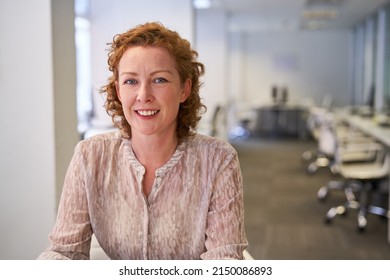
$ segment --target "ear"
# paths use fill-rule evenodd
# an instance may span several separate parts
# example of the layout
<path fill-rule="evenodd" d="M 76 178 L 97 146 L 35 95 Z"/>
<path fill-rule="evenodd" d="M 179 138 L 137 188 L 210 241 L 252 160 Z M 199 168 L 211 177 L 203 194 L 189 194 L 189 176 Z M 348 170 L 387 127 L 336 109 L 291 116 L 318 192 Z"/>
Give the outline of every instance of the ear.
<path fill-rule="evenodd" d="M 181 97 L 180 102 L 182 103 L 186 101 L 186 100 L 189 96 L 191 92 L 192 85 L 192 81 L 191 79 L 187 79 L 184 84 L 182 94 L 181 92 Z"/>

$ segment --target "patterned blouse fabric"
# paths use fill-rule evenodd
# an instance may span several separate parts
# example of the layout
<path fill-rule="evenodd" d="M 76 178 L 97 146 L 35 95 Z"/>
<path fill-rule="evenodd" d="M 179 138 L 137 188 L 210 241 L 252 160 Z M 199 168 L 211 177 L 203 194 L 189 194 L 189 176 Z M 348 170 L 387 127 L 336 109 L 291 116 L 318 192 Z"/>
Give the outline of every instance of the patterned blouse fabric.
<path fill-rule="evenodd" d="M 229 144 L 221 140 L 198 134 L 183 141 L 177 148 L 172 158 L 155 172 L 155 180 L 151 192 L 147 198 L 142 191 L 142 181 L 145 170 L 135 157 L 131 147 L 131 140 L 122 138 L 118 131 L 92 137 L 78 143 L 66 175 L 56 223 L 49 237 L 50 245 L 37 259 L 89 259 L 89 254 L 92 234 L 94 234 L 102 248 L 111 259 L 243 259 L 243 251 L 247 246 L 244 225 L 243 184 L 237 153 Z"/>

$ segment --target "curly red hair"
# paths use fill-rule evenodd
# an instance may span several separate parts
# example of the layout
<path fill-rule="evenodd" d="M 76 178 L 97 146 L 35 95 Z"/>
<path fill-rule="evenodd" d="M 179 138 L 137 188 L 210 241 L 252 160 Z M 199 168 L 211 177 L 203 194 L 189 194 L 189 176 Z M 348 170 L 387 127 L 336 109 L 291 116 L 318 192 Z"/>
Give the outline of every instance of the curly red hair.
<path fill-rule="evenodd" d="M 200 78 L 204 73 L 204 65 L 197 61 L 198 53 L 192 49 L 189 41 L 181 38 L 177 32 L 168 29 L 161 24 L 156 22 L 150 22 L 135 27 L 124 33 L 115 35 L 109 49 L 108 58 L 109 69 L 112 73 L 108 80 L 108 83 L 101 88 L 100 93 L 106 93 L 106 98 L 105 107 L 107 112 L 111 117 L 115 126 L 121 130 L 123 137 L 127 138 L 131 138 L 131 127 L 125 118 L 123 108 L 117 93 L 115 84 L 118 79 L 118 65 L 124 53 L 129 47 L 138 46 L 149 46 L 165 48 L 172 56 L 176 62 L 180 79 L 183 84 L 189 78 L 192 82 L 191 93 L 185 102 L 181 104 L 178 112 L 176 134 L 179 140 L 194 134 L 196 130 L 202 114 L 207 108 L 202 104 L 199 92 L 201 85 Z"/>

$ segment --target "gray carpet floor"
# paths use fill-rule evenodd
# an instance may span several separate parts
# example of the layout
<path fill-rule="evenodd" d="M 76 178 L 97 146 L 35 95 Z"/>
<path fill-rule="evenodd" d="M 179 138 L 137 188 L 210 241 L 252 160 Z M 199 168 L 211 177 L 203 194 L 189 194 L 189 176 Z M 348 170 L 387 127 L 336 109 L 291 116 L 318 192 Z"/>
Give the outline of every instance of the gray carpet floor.
<path fill-rule="evenodd" d="M 278 260 L 351 260 L 390 259 L 390 246 L 387 240 L 387 220 L 374 215 L 368 216 L 368 226 L 364 232 L 357 231 L 356 211 L 352 210 L 345 216 L 338 217 L 330 224 L 324 223 L 325 214 L 330 207 L 344 203 L 344 194 L 339 191 L 335 191 L 330 194 L 326 201 L 320 202 L 316 196 L 319 188 L 330 180 L 338 179 L 326 169 L 320 169 L 317 173 L 310 175 L 306 172 L 306 167 L 301 158 L 302 152 L 316 147 L 316 143 L 308 140 L 284 139 L 252 139 L 250 140 L 237 140 L 231 143 L 238 152 L 244 180 L 245 226 L 249 245 L 248 250 L 255 259 Z"/>

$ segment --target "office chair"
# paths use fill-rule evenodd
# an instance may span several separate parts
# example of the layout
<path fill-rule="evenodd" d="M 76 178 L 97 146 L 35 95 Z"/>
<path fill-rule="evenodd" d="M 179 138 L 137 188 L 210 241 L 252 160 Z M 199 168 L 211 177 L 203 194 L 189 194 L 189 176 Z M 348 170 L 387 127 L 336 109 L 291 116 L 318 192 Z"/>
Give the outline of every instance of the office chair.
<path fill-rule="evenodd" d="M 305 151 L 301 157 L 308 163 L 307 170 L 308 174 L 313 174 L 320 168 L 327 167 L 334 174 L 338 174 L 338 166 L 335 159 L 336 154 L 339 153 L 339 156 L 343 158 L 343 161 L 359 161 L 372 159 L 373 155 L 363 149 L 362 150 L 354 149 L 345 149 L 349 146 L 371 143 L 375 141 L 372 137 L 367 136 L 359 131 L 353 128 L 341 121 L 336 119 L 332 113 L 324 110 L 318 110 L 312 116 L 315 120 L 311 120 L 313 129 L 312 135 L 313 134 L 319 146 L 313 151 Z M 343 148 L 343 153 L 340 153 L 340 148 Z"/>
<path fill-rule="evenodd" d="M 371 162 L 375 160 L 376 152 L 377 142 L 374 138 L 367 136 L 358 130 L 337 119 L 333 114 L 327 113 L 322 119 L 318 150 L 319 150 L 317 158 L 308 165 L 308 172 L 312 174 L 314 169 L 315 171 L 320 167 L 329 167 L 330 171 L 335 175 L 340 175 L 340 164 Z M 317 193 L 317 197 L 320 201 L 324 201 L 327 197 L 330 190 L 341 190 L 345 192 L 346 187 L 343 181 L 331 180 L 328 183 L 320 188 Z"/>
<path fill-rule="evenodd" d="M 333 207 L 329 209 L 326 215 L 325 222 L 329 224 L 337 215 L 345 215 L 349 209 L 354 209 L 358 211 L 357 216 L 357 226 L 359 231 L 364 231 L 367 226 L 367 215 L 372 214 L 387 218 L 390 218 L 388 206 L 378 205 L 373 199 L 373 195 L 381 191 L 379 188 L 380 183 L 389 178 L 390 166 L 390 158 L 385 149 L 381 144 L 377 143 L 375 144 L 371 144 L 369 148 L 375 153 L 375 158 L 373 161 L 357 162 L 344 162 L 340 161 L 339 166 L 339 173 L 342 177 L 344 181 L 339 184 L 344 188 L 346 198 L 344 204 Z"/>
<path fill-rule="evenodd" d="M 306 126 L 311 138 L 317 142 L 319 141 L 320 133 L 320 129 L 323 117 L 326 112 L 327 111 L 322 108 L 314 107 L 310 107 L 308 111 L 306 119 Z M 315 150 L 309 150 L 305 151 L 302 155 L 302 160 L 303 158 L 304 162 L 308 162 L 312 160 L 316 157 L 318 153 L 318 149 L 313 149 Z"/>
<path fill-rule="evenodd" d="M 343 142 L 341 145 L 337 146 L 337 150 L 332 160 L 332 164 L 331 168 L 334 175 L 338 175 L 341 180 L 331 180 L 326 184 L 319 189 L 317 193 L 317 197 L 319 201 L 323 201 L 329 196 L 329 191 L 334 190 L 341 190 L 346 191 L 346 188 L 343 176 L 340 169 L 341 167 L 345 167 L 347 165 L 369 163 L 375 162 L 376 158 L 377 148 L 379 144 L 375 141 L 369 141 L 365 142 L 359 143 L 352 142 L 354 143 Z M 354 186 L 355 182 L 350 181 L 348 188 L 356 189 Z M 347 197 L 349 196 L 346 192 Z"/>

